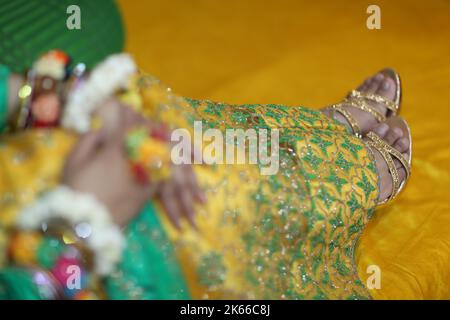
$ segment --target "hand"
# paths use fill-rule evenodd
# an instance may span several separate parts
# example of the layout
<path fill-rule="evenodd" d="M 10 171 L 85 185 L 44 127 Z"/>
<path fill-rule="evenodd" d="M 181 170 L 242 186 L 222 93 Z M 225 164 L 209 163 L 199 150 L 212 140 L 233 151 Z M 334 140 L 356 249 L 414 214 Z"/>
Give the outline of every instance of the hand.
<path fill-rule="evenodd" d="M 99 111 L 99 116 L 102 120 L 103 126 L 99 131 L 90 132 L 81 137 L 68 157 L 63 171 L 62 182 L 75 190 L 92 194 L 108 208 L 115 223 L 123 226 L 139 213 L 144 204 L 155 194 L 156 188 L 154 184 L 145 185 L 138 183 L 132 172 L 123 146 L 124 138 L 128 128 L 139 124 L 139 120 L 128 107 L 120 105 L 116 100 L 110 99 Z"/>
<path fill-rule="evenodd" d="M 157 187 L 156 196 L 160 201 L 169 219 L 177 230 L 181 230 L 181 219 L 185 218 L 197 230 L 195 222 L 195 213 L 194 206 L 195 202 L 204 203 L 206 199 L 205 195 L 198 185 L 196 177 L 191 165 L 173 165 L 171 175 L 169 180 L 160 182 Z M 170 135 L 161 124 L 153 123 L 148 119 L 128 108 L 126 112 L 132 123 L 147 127 L 150 129 L 158 131 L 161 138 L 169 140 Z"/>
<path fill-rule="evenodd" d="M 157 195 L 168 217 L 174 226 L 179 230 L 181 230 L 180 220 L 183 218 L 187 219 L 191 226 L 197 229 L 195 222 L 194 202 L 198 202 L 202 203 L 206 202 L 206 196 L 200 188 L 197 181 L 196 177 L 191 165 L 174 165 L 172 169 L 172 174 L 169 180 L 163 182 L 158 186 Z"/>

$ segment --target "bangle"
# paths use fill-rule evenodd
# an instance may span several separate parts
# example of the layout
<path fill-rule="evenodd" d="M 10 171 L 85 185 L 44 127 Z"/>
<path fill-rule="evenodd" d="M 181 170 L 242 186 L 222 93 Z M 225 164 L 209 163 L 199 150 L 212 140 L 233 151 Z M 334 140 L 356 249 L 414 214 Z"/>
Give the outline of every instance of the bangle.
<path fill-rule="evenodd" d="M 64 84 L 69 74 L 68 67 L 70 59 L 64 52 L 57 50 L 51 50 L 37 59 L 32 68 L 28 71 L 26 76 L 27 82 L 19 91 L 18 95 L 21 101 L 18 116 L 15 125 L 15 129 L 30 127 L 38 128 L 58 126 L 60 117 L 63 111 L 63 102 L 62 93 L 64 88 Z"/>
<path fill-rule="evenodd" d="M 120 261 L 125 242 L 124 237 L 119 227 L 113 223 L 111 216 L 106 207 L 97 200 L 94 196 L 74 191 L 68 187 L 64 186 L 60 186 L 55 189 L 46 193 L 29 206 L 21 211 L 17 218 L 16 223 L 17 228 L 30 231 L 33 230 L 41 230 L 43 226 L 54 221 L 62 220 L 69 224 L 73 229 L 78 238 L 83 239 L 86 247 L 92 251 L 94 258 L 94 271 L 101 276 L 109 275 L 113 270 L 116 264 Z"/>
<path fill-rule="evenodd" d="M 73 70 L 69 69 L 70 57 L 60 50 L 51 50 L 40 57 L 26 75 L 27 82 L 19 91 L 20 107 L 13 129 L 22 129 L 28 127 L 41 128 L 62 126 L 67 129 L 74 130 L 79 133 L 84 133 L 91 129 L 91 115 L 101 103 L 109 97 L 128 87 L 131 76 L 137 69 L 132 58 L 126 54 L 120 54 L 112 55 L 95 67 L 91 74 L 84 80 L 85 64 L 78 64 Z M 2 118 L 3 102 L 0 101 L 0 130 Z M 2 87 L 0 87 L 0 100 L 7 100 L 3 98 Z M 2 69 L 0 69 L 0 76 L 2 76 Z"/>

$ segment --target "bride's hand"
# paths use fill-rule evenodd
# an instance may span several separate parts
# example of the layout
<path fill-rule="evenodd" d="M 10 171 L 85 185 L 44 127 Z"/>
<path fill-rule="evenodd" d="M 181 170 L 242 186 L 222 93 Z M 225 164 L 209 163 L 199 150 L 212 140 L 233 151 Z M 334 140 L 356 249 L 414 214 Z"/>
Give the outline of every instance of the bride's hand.
<path fill-rule="evenodd" d="M 179 231 L 181 228 L 180 220 L 184 218 L 189 222 L 191 226 L 197 229 L 195 222 L 195 214 L 194 206 L 195 202 L 204 203 L 207 199 L 199 186 L 194 172 L 191 165 L 184 164 L 186 165 L 174 165 L 173 167 L 171 176 L 169 180 L 161 183 L 158 187 L 156 195 L 164 208 L 169 219 Z"/>
<path fill-rule="evenodd" d="M 102 129 L 88 133 L 81 137 L 67 158 L 62 178 L 62 183 L 67 185 L 74 190 L 93 194 L 99 200 L 106 205 L 112 215 L 114 222 L 122 226 L 126 225 L 128 221 L 137 215 L 143 206 L 154 194 L 156 188 L 154 184 L 143 185 L 137 181 L 131 170 L 124 148 L 124 138 L 128 128 L 136 125 L 136 118 L 132 116 L 128 108 L 120 105 L 117 101 L 111 99 L 102 108 L 99 115 L 102 120 L 103 125 Z"/>
<path fill-rule="evenodd" d="M 191 165 L 173 165 L 171 169 L 171 174 L 170 178 L 157 184 L 155 197 L 160 201 L 167 216 L 176 229 L 181 230 L 181 220 L 185 218 L 192 227 L 197 228 L 195 222 L 195 211 L 194 207 L 195 203 L 204 203 L 206 198 L 197 181 L 195 174 Z M 157 128 L 158 124 L 150 122 L 150 120 L 126 107 L 125 114 L 125 118 L 128 118 L 130 123 L 151 129 Z M 162 129 L 160 135 L 169 140 L 169 133 Z"/>

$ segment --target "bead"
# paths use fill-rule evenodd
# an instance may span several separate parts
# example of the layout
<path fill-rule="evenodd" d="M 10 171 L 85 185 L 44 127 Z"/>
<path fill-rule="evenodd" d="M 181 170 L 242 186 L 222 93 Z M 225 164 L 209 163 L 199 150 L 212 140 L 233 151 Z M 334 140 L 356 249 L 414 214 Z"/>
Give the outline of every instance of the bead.
<path fill-rule="evenodd" d="M 80 260 L 61 256 L 56 262 L 54 266 L 51 271 L 52 274 L 62 287 L 64 292 L 65 296 L 69 298 L 73 298 L 79 291 L 86 287 L 87 283 L 87 277 Z"/>
<path fill-rule="evenodd" d="M 32 89 L 30 85 L 25 85 L 23 86 L 22 86 L 18 93 L 18 97 L 21 99 L 24 99 L 31 95 Z"/>
<path fill-rule="evenodd" d="M 84 239 L 88 238 L 91 234 L 92 232 L 92 228 L 90 224 L 85 222 L 84 222 L 76 225 L 74 229 L 77 236 L 83 239 Z"/>

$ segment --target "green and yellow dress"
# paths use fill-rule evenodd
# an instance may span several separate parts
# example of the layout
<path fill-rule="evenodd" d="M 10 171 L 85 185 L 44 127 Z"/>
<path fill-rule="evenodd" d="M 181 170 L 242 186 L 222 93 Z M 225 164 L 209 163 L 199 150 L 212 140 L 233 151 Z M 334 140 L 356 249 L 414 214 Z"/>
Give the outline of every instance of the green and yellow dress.
<path fill-rule="evenodd" d="M 101 297 L 114 299 L 241 298 L 274 299 L 353 299 L 370 297 L 365 285 L 359 280 L 353 257 L 355 245 L 373 211 L 378 197 L 377 176 L 370 151 L 343 126 L 319 112 L 302 107 L 289 107 L 277 105 L 234 105 L 185 99 L 174 96 L 156 81 L 141 77 L 138 82 L 143 114 L 163 122 L 174 128 L 192 129 L 193 121 L 202 121 L 204 128 L 274 130 L 280 130 L 280 167 L 276 175 L 261 175 L 259 165 L 242 164 L 228 165 L 193 165 L 198 179 L 208 198 L 206 205 L 196 207 L 198 232 L 186 227 L 180 234 L 170 225 L 157 201 L 150 203 L 125 229 L 127 242 L 122 261 L 114 272 L 93 289 Z M 19 209 L 30 202 L 39 194 L 57 184 L 65 156 L 75 140 L 73 135 L 62 130 L 44 131 L 31 130 L 12 136 L 2 136 L 0 140 L 0 219 L 2 227 L 3 247 L 7 247 L 9 230 Z M 9 263 L 3 258 L 3 268 L 0 274 L 0 296 L 4 298 L 42 298 L 32 278 L 23 266 Z M 38 241 L 32 259 L 40 269 L 52 268 L 52 262 L 46 259 L 54 250 L 49 241 Z"/>

